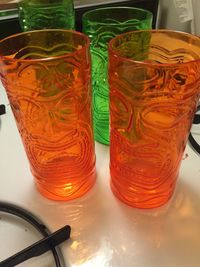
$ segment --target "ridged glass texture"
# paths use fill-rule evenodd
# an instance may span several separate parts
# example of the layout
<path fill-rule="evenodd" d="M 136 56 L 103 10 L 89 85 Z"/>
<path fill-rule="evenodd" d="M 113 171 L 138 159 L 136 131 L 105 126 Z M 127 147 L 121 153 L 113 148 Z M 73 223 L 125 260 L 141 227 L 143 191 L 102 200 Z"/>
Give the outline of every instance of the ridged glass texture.
<path fill-rule="evenodd" d="M 139 208 L 154 208 L 165 204 L 173 194 L 178 176 L 180 165 L 194 114 L 199 97 L 200 89 L 200 38 L 188 34 L 170 31 L 141 31 L 131 32 L 117 37 L 109 43 L 109 73 L 110 95 L 111 125 L 110 166 L 111 176 L 111 186 L 114 193 L 119 199 L 131 206 Z"/>
<path fill-rule="evenodd" d="M 94 10 L 87 12 L 83 15 L 83 32 L 88 35 L 91 41 L 92 69 L 93 102 L 93 119 L 95 140 L 104 144 L 109 144 L 109 93 L 107 75 L 107 69 L 108 53 L 107 46 L 109 41 L 114 37 L 119 34 L 130 31 L 142 29 L 151 29 L 152 25 L 152 14 L 148 11 L 142 9 L 123 7 L 115 7 L 111 8 L 103 8 Z"/>
<path fill-rule="evenodd" d="M 21 27 L 23 31 L 28 31 L 42 29 L 54 29 L 58 28 L 63 29 L 74 29 L 75 25 L 75 18 L 74 11 L 73 0 L 21 0 L 18 5 L 19 7 L 19 19 Z"/>
<path fill-rule="evenodd" d="M 56 200 L 67 200 L 76 198 L 81 196 L 91 188 L 95 181 L 95 159 L 91 109 L 91 85 L 90 72 L 89 39 L 81 33 L 62 30 L 44 30 L 12 36 L 0 42 L 1 76 L 2 81 L 7 93 L 28 158 L 30 162 L 31 170 L 34 176 L 37 187 L 42 194 L 48 198 Z M 19 180 L 20 185 L 20 177 L 14 178 Z"/>

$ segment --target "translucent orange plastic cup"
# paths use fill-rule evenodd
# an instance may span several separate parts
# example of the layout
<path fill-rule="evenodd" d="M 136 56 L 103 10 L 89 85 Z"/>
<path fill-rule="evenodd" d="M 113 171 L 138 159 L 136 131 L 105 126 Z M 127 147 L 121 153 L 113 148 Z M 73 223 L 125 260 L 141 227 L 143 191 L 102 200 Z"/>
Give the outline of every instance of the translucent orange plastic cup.
<path fill-rule="evenodd" d="M 120 200 L 131 206 L 139 208 L 154 208 L 165 204 L 171 197 L 174 191 L 179 172 L 180 165 L 200 93 L 200 38 L 186 33 L 163 30 L 139 31 L 126 33 L 115 38 L 109 43 L 109 74 L 110 96 L 111 130 L 110 162 L 111 180 L 111 186 L 114 193 Z"/>
<path fill-rule="evenodd" d="M 93 135 L 91 112 L 91 85 L 90 72 L 89 39 L 84 35 L 78 32 L 62 30 L 42 30 L 38 31 L 28 32 L 12 36 L 5 39 L 0 42 L 1 78 L 7 93 L 26 152 L 30 163 L 32 174 L 34 175 L 36 184 L 39 191 L 48 198 L 56 200 L 70 200 L 81 196 L 89 190 L 93 185 L 95 181 L 95 159 Z"/>

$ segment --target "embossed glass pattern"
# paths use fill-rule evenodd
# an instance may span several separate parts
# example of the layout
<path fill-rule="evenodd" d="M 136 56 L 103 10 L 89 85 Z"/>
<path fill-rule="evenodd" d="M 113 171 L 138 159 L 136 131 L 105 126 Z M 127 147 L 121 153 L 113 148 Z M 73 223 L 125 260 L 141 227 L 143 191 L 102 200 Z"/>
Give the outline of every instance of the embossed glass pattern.
<path fill-rule="evenodd" d="M 161 30 L 159 31 L 139 31 L 127 33 L 114 38 L 109 45 L 109 76 L 110 94 L 111 128 L 110 164 L 111 178 L 111 186 L 114 193 L 118 198 L 129 205 L 139 208 L 152 208 L 160 206 L 167 202 L 173 194 L 178 176 L 180 165 L 194 114 L 199 97 L 200 89 L 200 38 L 185 33 Z"/>
<path fill-rule="evenodd" d="M 27 155 L 30 162 L 31 171 L 35 178 L 37 187 L 42 194 L 50 199 L 61 200 L 67 200 L 79 197 L 85 193 L 91 188 L 95 181 L 95 160 L 93 134 L 91 112 L 91 85 L 90 72 L 89 39 L 81 33 L 71 31 L 59 30 L 45 30 L 15 35 L 0 41 L 1 79 L 6 90 Z M 19 180 L 20 184 L 20 177 L 14 177 Z"/>
<path fill-rule="evenodd" d="M 23 31 L 28 31 L 42 29 L 53 29 L 57 28 L 64 29 L 74 29 L 75 25 L 75 20 L 74 11 L 73 0 L 20 0 L 19 5 L 18 3 L 19 9 L 19 19 L 21 27 Z"/>
<path fill-rule="evenodd" d="M 141 9 L 124 7 L 112 7 L 107 8 L 102 8 L 86 12 L 83 16 L 83 32 L 88 35 L 91 41 L 92 69 L 93 102 L 93 114 L 94 130 L 95 140 L 104 144 L 109 144 L 109 98 L 107 74 L 107 68 L 108 54 L 107 45 L 110 40 L 117 35 L 129 31 L 145 29 L 151 29 L 152 25 L 152 15 L 149 11 Z"/>

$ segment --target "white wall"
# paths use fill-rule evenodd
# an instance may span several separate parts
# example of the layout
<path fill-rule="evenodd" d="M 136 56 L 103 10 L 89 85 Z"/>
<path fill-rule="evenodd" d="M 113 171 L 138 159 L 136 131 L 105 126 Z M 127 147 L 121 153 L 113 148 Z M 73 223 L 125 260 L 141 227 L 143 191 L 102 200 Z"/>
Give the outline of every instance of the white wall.
<path fill-rule="evenodd" d="M 181 23 L 176 9 L 174 4 L 174 0 L 160 0 L 160 5 L 158 19 L 157 27 L 160 28 L 170 29 L 175 30 L 189 32 L 191 31 L 191 24 L 192 23 L 188 22 Z M 200 0 L 197 0 L 195 1 L 200 3 Z"/>
<path fill-rule="evenodd" d="M 195 18 L 194 23 L 195 33 L 198 35 L 200 35 L 200 0 L 193 0 L 193 4 L 194 18 Z"/>
<path fill-rule="evenodd" d="M 195 34 L 200 35 L 200 0 L 192 0 L 193 8 L 194 20 L 192 23 L 189 21 L 184 23 L 180 22 L 180 20 L 176 9 L 174 4 L 174 0 L 160 0 L 160 8 L 158 22 L 158 28 L 165 28 L 183 31 L 187 32 L 191 32 Z"/>

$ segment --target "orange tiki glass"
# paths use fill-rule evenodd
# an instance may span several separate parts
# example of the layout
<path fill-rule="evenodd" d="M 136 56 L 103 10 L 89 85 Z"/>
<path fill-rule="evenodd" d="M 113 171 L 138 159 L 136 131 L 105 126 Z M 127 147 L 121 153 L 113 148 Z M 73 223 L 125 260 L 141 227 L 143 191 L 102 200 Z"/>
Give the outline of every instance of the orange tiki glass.
<path fill-rule="evenodd" d="M 94 150 L 93 133 L 91 121 L 91 89 L 90 72 L 89 41 L 87 37 L 80 33 L 63 30 L 43 30 L 41 31 L 29 32 L 12 36 L 0 41 L 1 77 L 2 81 L 7 93 L 26 152 L 30 163 L 32 174 L 34 175 L 37 187 L 42 194 L 48 198 L 56 200 L 69 200 L 79 197 L 88 191 L 94 183 L 95 179 L 95 157 Z"/>
<path fill-rule="evenodd" d="M 111 186 L 114 193 L 120 200 L 131 206 L 139 208 L 152 208 L 160 206 L 167 202 L 173 194 L 178 176 L 181 161 L 187 140 L 192 121 L 199 97 L 200 89 L 200 38 L 185 33 L 163 30 L 157 31 L 139 31 L 126 33 L 115 38 L 109 43 L 109 75 L 110 93 L 111 127 L 110 167 L 111 175 Z"/>

